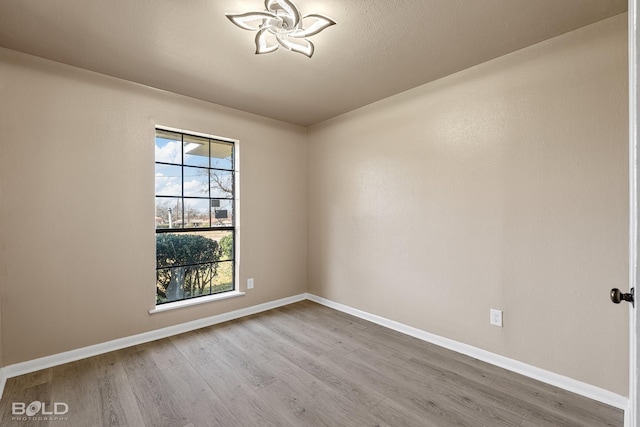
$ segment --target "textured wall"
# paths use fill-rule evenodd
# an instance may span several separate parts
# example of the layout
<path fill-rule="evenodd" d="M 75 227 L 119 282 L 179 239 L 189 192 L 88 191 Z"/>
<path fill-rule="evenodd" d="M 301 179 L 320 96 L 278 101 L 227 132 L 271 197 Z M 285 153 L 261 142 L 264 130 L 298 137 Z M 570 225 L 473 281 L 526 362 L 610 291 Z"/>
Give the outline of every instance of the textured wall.
<path fill-rule="evenodd" d="M 613 306 L 607 296 L 612 286 L 628 287 L 627 66 L 626 15 L 620 15 L 398 95 L 309 128 L 309 291 L 314 294 L 622 394 L 627 395 L 628 335 L 627 307 Z M 489 326 L 489 308 L 504 309 L 504 328 Z"/>
<path fill-rule="evenodd" d="M 139 333 L 293 295 L 306 291 L 306 158 L 305 129 L 262 118 L 2 49 L 0 55 L 0 181 L 2 188 L 0 210 L 0 278 L 2 282 L 2 339 L 3 363 L 7 365 Z M 154 128 L 156 124 L 239 139 L 241 236 L 240 285 L 243 290 L 248 277 L 255 277 L 255 288 L 242 297 L 150 315 L 147 311 L 155 305 L 154 168 Z"/>

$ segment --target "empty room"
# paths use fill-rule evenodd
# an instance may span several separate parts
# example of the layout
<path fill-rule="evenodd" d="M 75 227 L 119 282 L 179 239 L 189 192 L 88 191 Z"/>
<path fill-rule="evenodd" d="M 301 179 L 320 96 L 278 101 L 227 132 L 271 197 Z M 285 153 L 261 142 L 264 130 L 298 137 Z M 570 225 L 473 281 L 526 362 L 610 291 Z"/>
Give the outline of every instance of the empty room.
<path fill-rule="evenodd" d="M 0 426 L 637 426 L 640 397 L 634 290 L 638 265 L 637 0 L 110 0 L 0 0 Z"/>

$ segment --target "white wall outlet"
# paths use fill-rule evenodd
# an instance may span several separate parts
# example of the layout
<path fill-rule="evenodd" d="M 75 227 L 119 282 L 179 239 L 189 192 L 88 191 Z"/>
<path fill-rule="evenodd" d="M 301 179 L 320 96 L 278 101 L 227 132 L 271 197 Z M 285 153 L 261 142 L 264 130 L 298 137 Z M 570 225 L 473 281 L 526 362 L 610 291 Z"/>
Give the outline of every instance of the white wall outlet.
<path fill-rule="evenodd" d="M 253 289 L 254 287 L 254 280 L 253 278 L 249 278 L 247 281 L 247 289 Z"/>
<path fill-rule="evenodd" d="M 502 310 L 494 309 L 490 309 L 490 324 L 496 326 L 502 327 L 503 325 L 503 321 Z"/>

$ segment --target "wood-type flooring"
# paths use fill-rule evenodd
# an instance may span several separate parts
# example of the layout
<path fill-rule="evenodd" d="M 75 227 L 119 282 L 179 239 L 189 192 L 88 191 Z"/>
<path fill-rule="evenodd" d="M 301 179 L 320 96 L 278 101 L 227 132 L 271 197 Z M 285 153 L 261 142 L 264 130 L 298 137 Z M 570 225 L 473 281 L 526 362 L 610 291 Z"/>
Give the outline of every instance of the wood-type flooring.
<path fill-rule="evenodd" d="M 0 426 L 123 426 L 142 427 L 177 426 L 181 427 L 320 426 L 492 426 L 623 426 L 623 411 L 522 376 L 309 301 L 305 301 L 172 337 L 124 349 L 8 379 L 0 406 Z M 42 409 L 31 419 L 25 415 L 12 415 L 13 404 L 35 402 L 45 402 L 45 412 L 53 412 L 55 401 L 68 404 L 68 413 L 42 416 Z"/>

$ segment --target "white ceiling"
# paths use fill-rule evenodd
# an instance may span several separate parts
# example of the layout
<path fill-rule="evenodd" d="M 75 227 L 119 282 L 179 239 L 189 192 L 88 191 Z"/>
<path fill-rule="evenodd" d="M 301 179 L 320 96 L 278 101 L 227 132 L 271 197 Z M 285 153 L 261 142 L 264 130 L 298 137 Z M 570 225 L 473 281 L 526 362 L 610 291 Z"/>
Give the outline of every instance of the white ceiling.
<path fill-rule="evenodd" d="M 313 58 L 279 48 L 275 53 L 255 55 L 254 32 L 242 30 L 231 23 L 224 14 L 264 10 L 264 0 L 0 0 L 0 46 L 268 117 L 304 126 L 310 125 L 538 42 L 626 11 L 628 0 L 293 0 L 303 15 L 318 13 L 331 17 L 337 24 L 310 38 L 316 48 Z"/>

